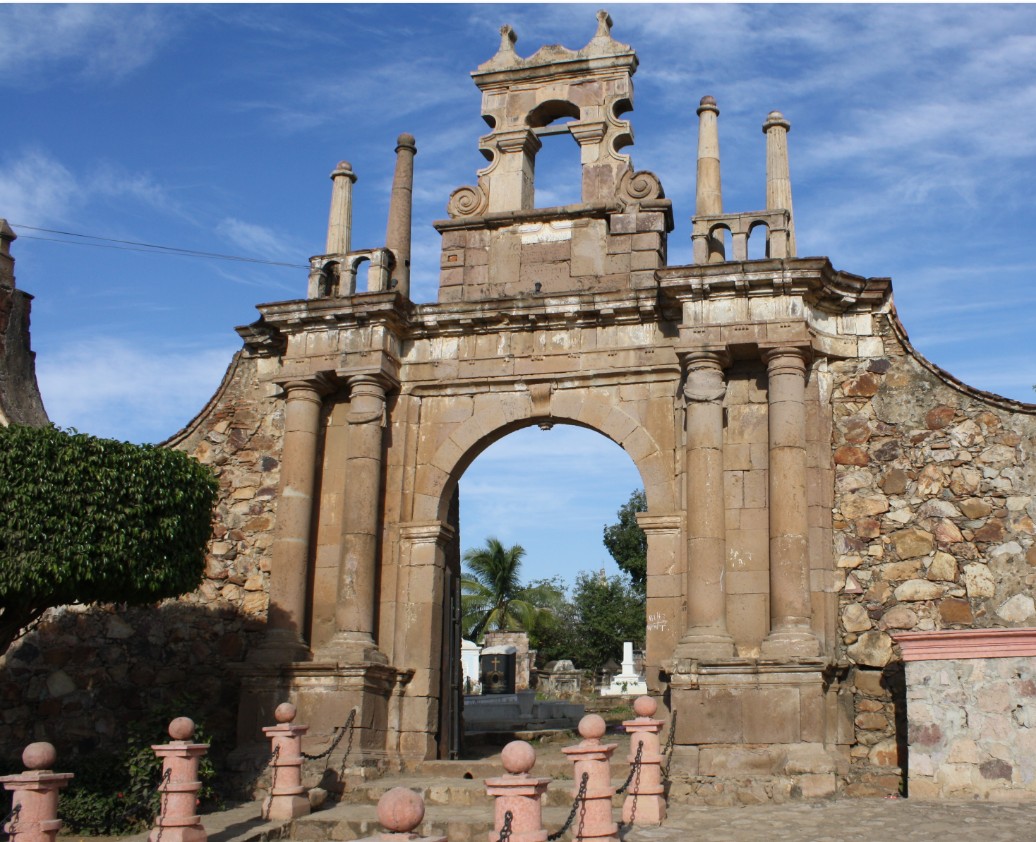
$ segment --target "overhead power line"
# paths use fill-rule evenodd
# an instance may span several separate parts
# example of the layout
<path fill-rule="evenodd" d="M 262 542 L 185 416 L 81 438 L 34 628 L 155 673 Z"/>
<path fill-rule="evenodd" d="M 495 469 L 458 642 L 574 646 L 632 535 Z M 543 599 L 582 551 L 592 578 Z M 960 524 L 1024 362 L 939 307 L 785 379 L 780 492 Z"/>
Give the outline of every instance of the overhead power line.
<path fill-rule="evenodd" d="M 166 255 L 173 255 L 206 259 L 214 259 L 302 269 L 310 268 L 305 264 L 297 264 L 236 255 L 232 255 L 112 238 L 18 224 L 10 223 L 13 228 L 77 238 L 73 240 L 22 234 L 23 238 L 76 245 L 86 245 L 96 247 Z M 85 242 L 89 240 L 98 242 Z"/>

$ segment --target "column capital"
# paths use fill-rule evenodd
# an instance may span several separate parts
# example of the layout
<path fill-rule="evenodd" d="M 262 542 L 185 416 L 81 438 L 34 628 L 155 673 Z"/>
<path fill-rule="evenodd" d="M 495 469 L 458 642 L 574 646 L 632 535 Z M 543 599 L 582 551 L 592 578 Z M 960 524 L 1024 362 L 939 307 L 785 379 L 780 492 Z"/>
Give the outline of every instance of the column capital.
<path fill-rule="evenodd" d="M 730 362 L 730 357 L 725 347 L 711 347 L 691 350 L 683 350 L 677 351 L 685 376 L 683 391 L 685 399 L 691 403 L 708 403 L 722 401 L 726 390 L 726 384 L 723 371 Z"/>
<path fill-rule="evenodd" d="M 759 345 L 760 357 L 766 363 L 769 374 L 799 372 L 804 374 L 813 357 L 812 347 L 807 344 L 790 344 Z"/>
<path fill-rule="evenodd" d="M 637 512 L 635 518 L 638 526 L 649 535 L 653 533 L 679 533 L 684 523 L 684 517 L 681 513 L 657 514 L 650 512 Z"/>
<path fill-rule="evenodd" d="M 310 400 L 319 403 L 323 397 L 333 392 L 338 387 L 338 382 L 334 375 L 328 372 L 321 372 L 314 375 L 297 377 L 288 379 L 278 380 L 277 385 L 281 387 L 287 400 Z"/>
<path fill-rule="evenodd" d="M 433 543 L 443 547 L 456 535 L 456 530 L 446 522 L 435 520 L 433 521 L 413 521 L 399 524 L 400 537 L 415 544 L 428 544 Z"/>
<path fill-rule="evenodd" d="M 501 152 L 508 153 L 521 152 L 528 155 L 534 154 L 542 147 L 542 143 L 531 128 L 510 130 L 493 133 L 490 137 Z"/>

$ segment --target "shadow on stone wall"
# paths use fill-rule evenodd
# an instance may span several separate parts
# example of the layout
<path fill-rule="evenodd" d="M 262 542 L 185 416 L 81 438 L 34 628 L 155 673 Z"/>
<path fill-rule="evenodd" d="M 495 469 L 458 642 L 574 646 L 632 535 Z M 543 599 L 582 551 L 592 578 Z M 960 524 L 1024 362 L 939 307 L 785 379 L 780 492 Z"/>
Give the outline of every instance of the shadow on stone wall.
<path fill-rule="evenodd" d="M 895 738 L 897 754 L 897 764 L 901 772 L 901 795 L 908 797 L 909 766 L 907 703 L 905 668 L 903 661 L 893 661 L 883 669 L 882 682 L 891 697 L 895 727 Z"/>
<path fill-rule="evenodd" d="M 214 757 L 225 756 L 235 745 L 239 682 L 232 665 L 242 662 L 265 622 L 231 608 L 217 609 L 184 602 L 170 602 L 151 607 L 121 608 L 116 606 L 66 607 L 52 611 L 0 659 L 0 762 L 16 762 L 26 743 L 45 739 L 56 746 L 59 758 L 70 760 L 87 753 L 120 749 L 126 738 L 126 725 L 158 707 L 183 706 L 182 714 L 197 720 L 212 739 Z"/>

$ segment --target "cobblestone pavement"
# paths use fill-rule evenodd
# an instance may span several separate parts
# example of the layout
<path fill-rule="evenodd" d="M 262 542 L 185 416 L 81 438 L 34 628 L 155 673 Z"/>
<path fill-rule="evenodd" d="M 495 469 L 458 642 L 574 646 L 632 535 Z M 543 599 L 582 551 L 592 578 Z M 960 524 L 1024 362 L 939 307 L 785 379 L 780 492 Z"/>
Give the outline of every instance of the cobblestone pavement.
<path fill-rule="evenodd" d="M 775 840 L 792 840 L 796 842 L 872 842 L 878 838 L 895 842 L 951 842 L 1036 842 L 1036 802 L 1016 803 L 857 799 L 847 799 L 831 802 L 808 802 L 727 808 L 672 806 L 664 828 L 639 828 L 623 836 L 626 842 L 768 842 Z"/>

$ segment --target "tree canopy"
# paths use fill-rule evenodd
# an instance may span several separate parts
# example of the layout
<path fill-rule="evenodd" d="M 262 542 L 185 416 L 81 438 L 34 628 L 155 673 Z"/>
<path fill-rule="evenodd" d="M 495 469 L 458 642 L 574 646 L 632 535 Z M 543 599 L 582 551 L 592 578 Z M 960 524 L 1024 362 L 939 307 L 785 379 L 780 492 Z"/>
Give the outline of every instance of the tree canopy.
<path fill-rule="evenodd" d="M 528 630 L 536 624 L 540 608 L 530 600 L 537 598 L 535 593 L 522 586 L 520 576 L 521 562 L 525 555 L 524 548 L 516 544 L 507 549 L 496 537 L 488 537 L 484 547 L 471 548 L 464 553 L 463 560 L 467 567 L 461 580 L 462 596 L 462 630 L 466 638 L 478 641 L 486 629 L 503 630 Z"/>
<path fill-rule="evenodd" d="M 620 568 L 629 575 L 633 585 L 641 595 L 646 591 L 646 567 L 647 545 L 646 535 L 636 522 L 636 514 L 647 511 L 646 495 L 643 489 L 637 489 L 631 493 L 628 501 L 621 506 L 617 512 L 618 522 L 604 527 L 603 541 L 607 549 Z"/>
<path fill-rule="evenodd" d="M 597 573 L 582 572 L 577 576 L 573 597 L 578 633 L 575 643 L 576 651 L 570 656 L 578 666 L 589 669 L 598 669 L 610 658 L 621 659 L 623 641 L 643 642 L 645 637 L 646 619 L 644 597 L 622 575 L 605 576 L 603 572 Z"/>
<path fill-rule="evenodd" d="M 183 453 L 148 445 L 137 445 L 60 430 L 54 426 L 34 427 L 14 425 L 0 429 L 0 653 L 4 652 L 20 631 L 51 607 L 75 603 L 110 602 L 146 604 L 194 590 L 201 580 L 218 484 L 210 469 Z"/>

